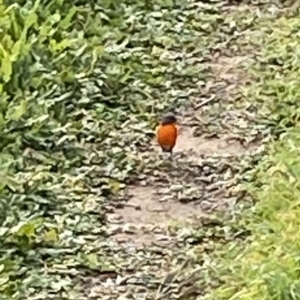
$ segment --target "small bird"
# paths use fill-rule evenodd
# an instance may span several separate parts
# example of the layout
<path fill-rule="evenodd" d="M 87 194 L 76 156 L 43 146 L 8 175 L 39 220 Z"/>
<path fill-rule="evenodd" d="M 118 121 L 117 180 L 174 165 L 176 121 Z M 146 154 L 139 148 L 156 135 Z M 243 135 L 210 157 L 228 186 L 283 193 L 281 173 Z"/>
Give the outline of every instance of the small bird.
<path fill-rule="evenodd" d="M 172 151 L 176 143 L 178 130 L 177 131 L 176 123 L 177 125 L 177 120 L 174 114 L 170 112 L 166 114 L 165 114 L 162 119 L 160 124 L 157 129 L 157 140 L 163 152 L 169 152 L 172 156 Z"/>

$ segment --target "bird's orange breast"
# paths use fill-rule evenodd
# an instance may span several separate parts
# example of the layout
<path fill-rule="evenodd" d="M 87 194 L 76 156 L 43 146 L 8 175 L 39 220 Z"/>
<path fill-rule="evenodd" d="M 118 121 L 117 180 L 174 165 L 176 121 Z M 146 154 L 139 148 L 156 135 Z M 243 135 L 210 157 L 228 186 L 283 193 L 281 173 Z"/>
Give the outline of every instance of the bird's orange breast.
<path fill-rule="evenodd" d="M 168 151 L 171 150 L 175 146 L 177 137 L 177 128 L 175 124 L 168 124 L 166 125 L 162 125 L 158 126 L 157 131 L 157 140 L 160 146 L 164 149 Z"/>

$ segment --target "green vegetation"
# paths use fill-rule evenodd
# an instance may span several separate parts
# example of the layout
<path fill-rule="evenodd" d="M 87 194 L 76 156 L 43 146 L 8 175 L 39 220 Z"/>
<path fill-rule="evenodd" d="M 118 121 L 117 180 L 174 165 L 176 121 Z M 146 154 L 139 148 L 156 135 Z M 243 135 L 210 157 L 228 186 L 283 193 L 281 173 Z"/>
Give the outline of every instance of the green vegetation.
<path fill-rule="evenodd" d="M 298 31 L 300 27 L 300 18 L 285 15 L 285 11 L 271 4 L 230 4 L 225 1 L 200 2 L 196 1 L 89 1 L 0 1 L 0 210 L 0 299 L 116 299 L 126 293 L 125 299 L 202 299 L 281 300 L 300 299 L 299 262 L 299 192 L 300 169 L 298 128 L 300 89 L 298 82 L 300 71 Z M 205 217 L 192 224 L 178 219 L 176 215 L 165 224 L 157 224 L 155 231 L 171 240 L 170 246 L 160 242 L 142 249 L 129 243 L 121 244 L 115 237 L 122 227 L 134 231 L 125 224 L 113 228 L 111 218 L 130 198 L 129 191 L 140 184 L 160 191 L 160 195 L 172 198 L 176 203 L 183 202 L 178 215 L 185 215 L 182 208 L 200 200 L 212 210 L 213 204 L 224 199 L 230 204 L 226 212 Z M 170 162 L 158 155 L 152 142 L 158 116 L 169 109 L 180 113 L 183 127 L 193 129 L 189 139 L 199 141 L 191 146 L 193 153 L 183 153 Z M 197 152 L 196 146 L 217 136 L 219 140 L 228 135 L 244 145 L 242 152 L 228 155 L 229 147 L 217 156 Z M 204 176 L 207 193 L 203 196 L 199 188 Z M 246 152 L 251 144 L 256 150 L 256 154 Z"/>
<path fill-rule="evenodd" d="M 298 78 L 300 74 L 300 61 L 298 53 L 300 48 L 300 43 L 295 38 L 296 34 L 295 29 L 300 27 L 300 17 L 288 17 L 269 14 L 265 13 L 262 19 L 258 21 L 251 34 L 255 53 L 255 59 L 248 69 L 253 79 L 252 84 L 243 91 L 245 96 L 258 104 L 259 110 L 259 124 L 266 124 L 274 138 L 268 143 L 267 152 L 262 161 L 251 171 L 244 176 L 252 179 L 245 185 L 257 202 L 251 211 L 247 210 L 243 215 L 243 220 L 251 234 L 246 244 L 232 242 L 219 253 L 215 253 L 218 262 L 217 273 L 224 283 L 206 299 L 237 299 L 241 300 L 256 299 L 272 300 L 279 299 L 285 300 L 300 299 L 299 262 L 300 245 L 299 240 L 300 216 L 299 203 L 300 161 L 299 157 L 300 141 L 298 120 L 300 115 L 299 105 L 300 87 Z"/>

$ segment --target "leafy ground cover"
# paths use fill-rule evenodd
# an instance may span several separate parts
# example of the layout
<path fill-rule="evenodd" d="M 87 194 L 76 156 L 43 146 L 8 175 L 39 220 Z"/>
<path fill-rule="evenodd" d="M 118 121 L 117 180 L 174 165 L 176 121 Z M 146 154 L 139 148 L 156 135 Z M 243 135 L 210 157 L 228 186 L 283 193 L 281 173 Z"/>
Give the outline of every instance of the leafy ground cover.
<path fill-rule="evenodd" d="M 292 129 L 297 123 L 298 111 L 297 104 L 298 44 L 294 36 L 299 20 L 273 4 L 236 4 L 223 1 L 208 2 L 138 1 L 116 2 L 42 1 L 29 1 L 0 2 L 1 74 L 0 88 L 1 164 L 1 226 L 0 289 L 2 299 L 196 299 L 265 299 L 297 299 L 297 201 L 297 130 Z M 161 155 L 153 139 L 158 117 L 166 110 L 175 110 L 179 117 L 181 130 L 174 160 L 170 161 Z M 274 145 L 270 136 L 277 140 Z"/>

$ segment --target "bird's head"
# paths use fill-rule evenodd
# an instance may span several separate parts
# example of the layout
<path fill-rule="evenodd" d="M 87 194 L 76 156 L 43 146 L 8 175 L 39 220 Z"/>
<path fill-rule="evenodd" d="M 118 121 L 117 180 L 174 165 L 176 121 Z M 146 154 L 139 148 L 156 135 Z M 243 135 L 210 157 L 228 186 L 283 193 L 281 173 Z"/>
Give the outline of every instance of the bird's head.
<path fill-rule="evenodd" d="M 169 112 L 165 114 L 162 119 L 161 122 L 162 125 L 172 124 L 177 123 L 177 120 L 174 113 L 170 112 Z"/>

